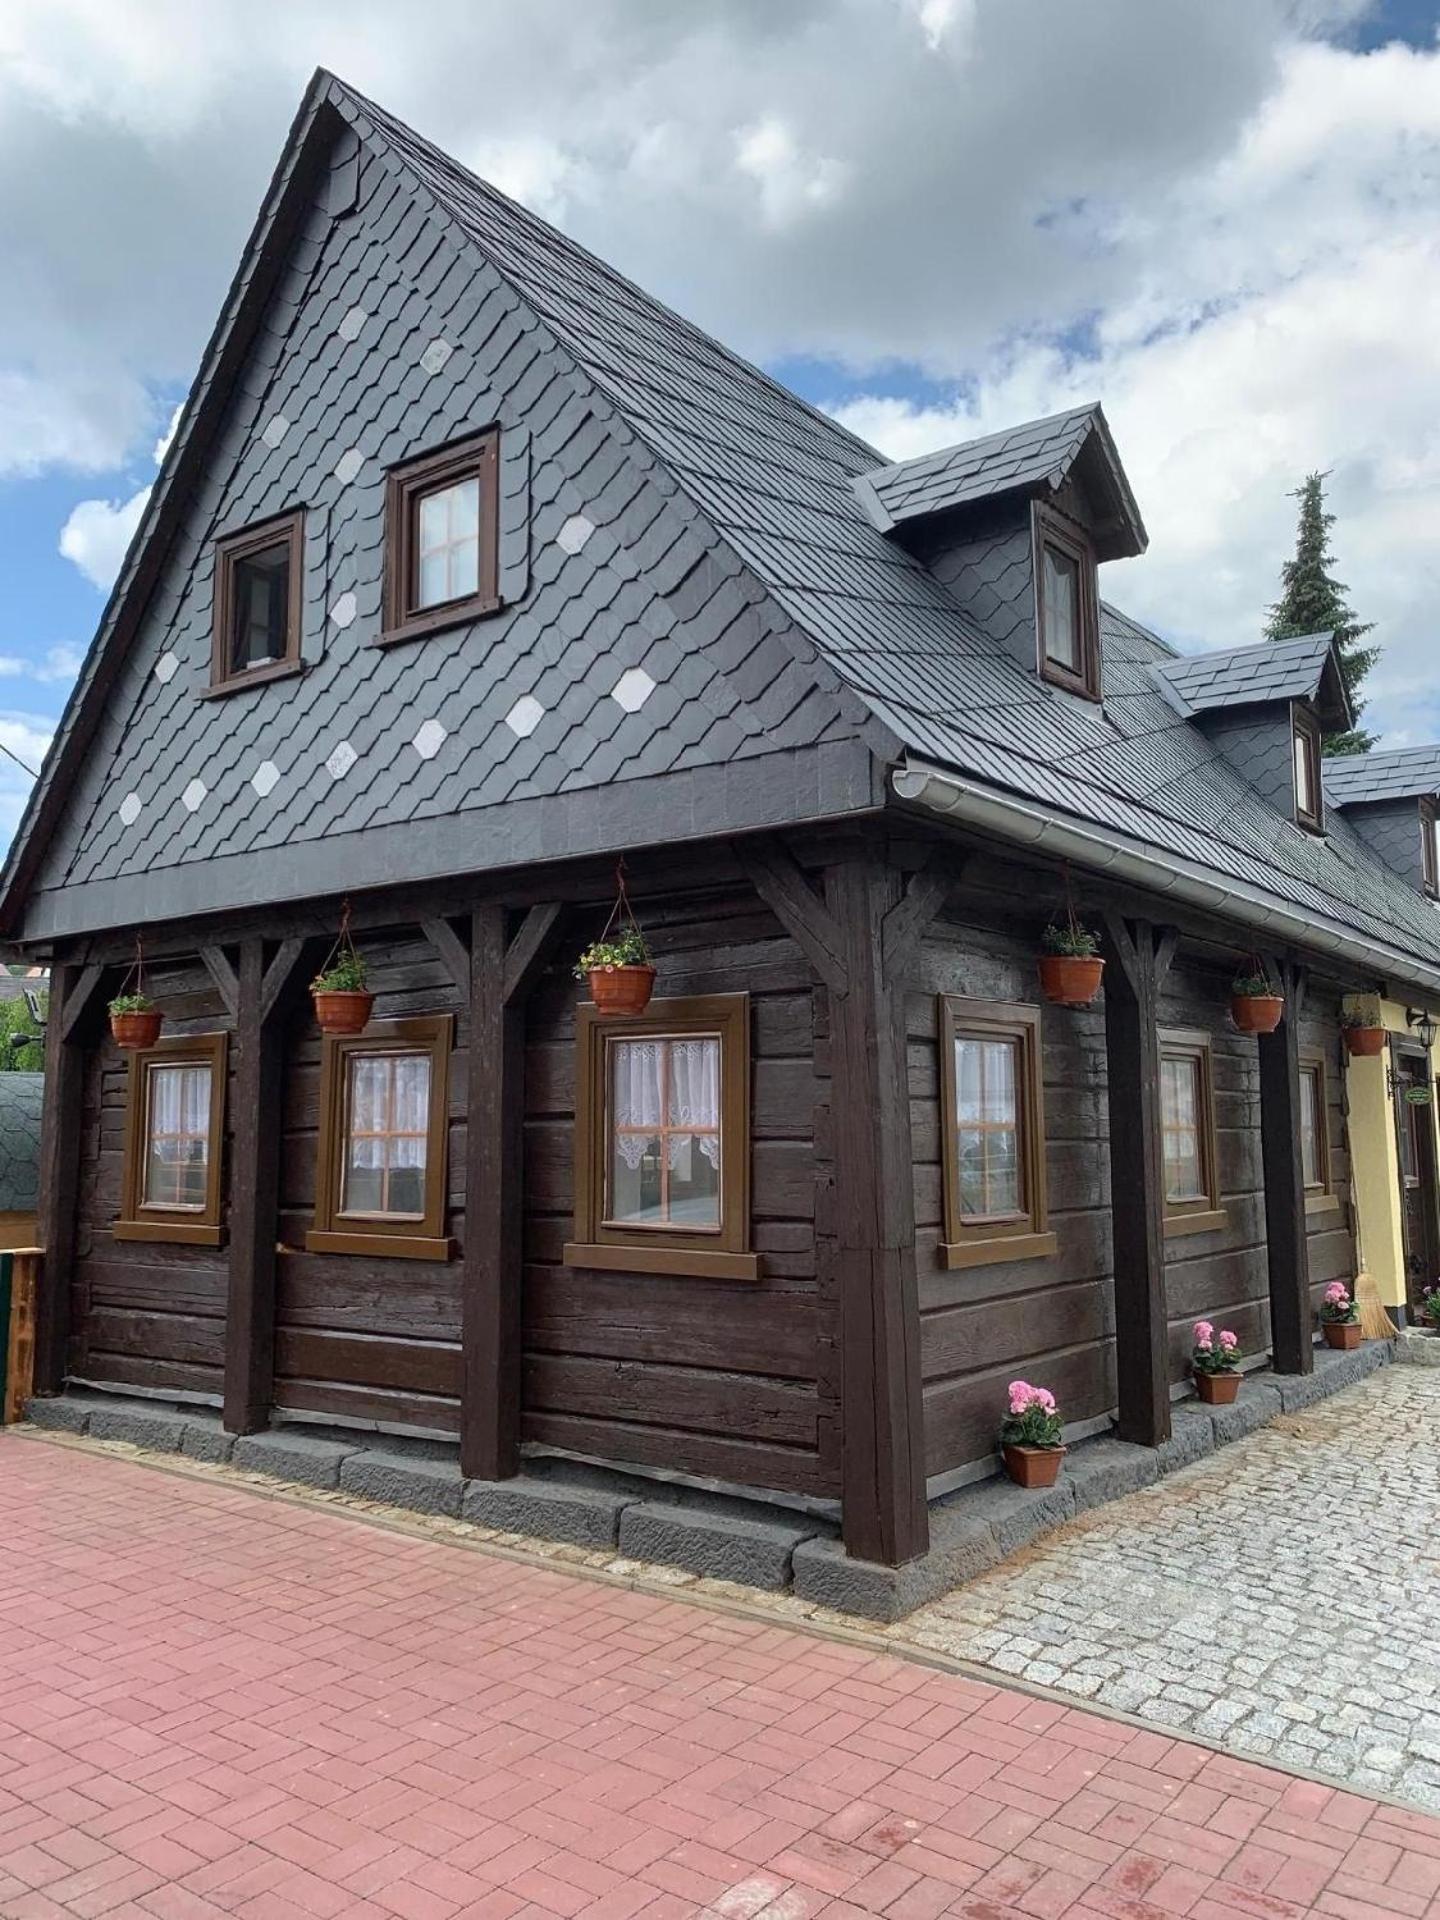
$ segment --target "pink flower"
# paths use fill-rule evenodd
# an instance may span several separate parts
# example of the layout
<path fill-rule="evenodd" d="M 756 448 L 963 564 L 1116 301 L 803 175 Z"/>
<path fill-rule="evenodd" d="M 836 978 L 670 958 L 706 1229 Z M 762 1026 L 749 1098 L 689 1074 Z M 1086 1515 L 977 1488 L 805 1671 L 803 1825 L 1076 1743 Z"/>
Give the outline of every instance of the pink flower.
<path fill-rule="evenodd" d="M 1328 1304 L 1335 1305 L 1347 1304 L 1350 1298 L 1348 1290 L 1343 1283 L 1336 1281 L 1329 1284 L 1326 1288 L 1323 1297 Z"/>
<path fill-rule="evenodd" d="M 1219 1336 L 1221 1348 L 1227 1352 L 1234 1352 L 1238 1346 L 1238 1337 L 1233 1331 L 1223 1330 Z"/>
<path fill-rule="evenodd" d="M 1027 1382 L 1017 1380 L 1009 1385 L 1009 1408 L 1012 1416 L 1021 1416 L 1029 1405 L 1034 1391 Z"/>
<path fill-rule="evenodd" d="M 1200 1320 L 1195 1323 L 1193 1331 L 1194 1341 L 1197 1348 L 1203 1351 L 1207 1351 L 1211 1348 L 1214 1331 L 1213 1324 L 1204 1320 Z"/>
<path fill-rule="evenodd" d="M 1052 1393 L 1043 1389 L 1035 1389 L 1033 1396 L 1034 1402 L 1038 1404 L 1045 1413 L 1052 1414 L 1056 1411 L 1056 1401 Z"/>

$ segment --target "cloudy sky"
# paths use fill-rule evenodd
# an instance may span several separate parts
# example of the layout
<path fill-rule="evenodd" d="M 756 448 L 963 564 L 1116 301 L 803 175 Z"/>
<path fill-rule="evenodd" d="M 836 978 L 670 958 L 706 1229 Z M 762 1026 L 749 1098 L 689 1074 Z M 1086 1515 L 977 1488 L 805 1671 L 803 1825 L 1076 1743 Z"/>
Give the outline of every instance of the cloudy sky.
<path fill-rule="evenodd" d="M 62 706 L 305 83 L 317 63 L 330 67 L 897 457 L 1093 397 L 1103 399 L 1152 536 L 1148 556 L 1104 569 L 1102 590 L 1187 648 L 1256 638 L 1294 532 L 1290 491 L 1308 469 L 1330 469 L 1340 573 L 1384 646 L 1367 716 L 1391 745 L 1440 735 L 1440 118 L 1440 0 L 533 0 L 299 0 L 258 12 L 252 0 L 4 0 L 0 20 L 0 746 L 35 765 Z M 15 824 L 27 780 L 0 758 L 0 841 Z"/>

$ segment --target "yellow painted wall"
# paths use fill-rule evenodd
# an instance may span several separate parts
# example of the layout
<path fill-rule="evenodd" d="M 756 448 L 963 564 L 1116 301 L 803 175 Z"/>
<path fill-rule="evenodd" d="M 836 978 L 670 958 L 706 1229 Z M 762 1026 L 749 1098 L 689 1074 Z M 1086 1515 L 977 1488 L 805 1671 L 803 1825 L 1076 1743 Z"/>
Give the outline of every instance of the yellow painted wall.
<path fill-rule="evenodd" d="M 37 1227 L 35 1213 L 0 1211 L 0 1250 L 29 1249 L 35 1245 Z"/>
<path fill-rule="evenodd" d="M 1376 1058 L 1350 1058 L 1347 1065 L 1348 1123 L 1353 1186 L 1358 1222 L 1361 1262 L 1376 1283 L 1382 1301 L 1389 1307 L 1404 1306 L 1407 1296 L 1394 1109 L 1388 1086 L 1388 1051 Z M 1405 1005 L 1383 999 L 1380 1004 L 1383 1023 L 1388 1031 L 1414 1037 L 1407 1022 Z M 1438 1124 L 1434 1102 L 1428 1110 L 1432 1129 Z M 1429 1071 L 1433 1085 L 1436 1049 L 1432 1049 Z"/>

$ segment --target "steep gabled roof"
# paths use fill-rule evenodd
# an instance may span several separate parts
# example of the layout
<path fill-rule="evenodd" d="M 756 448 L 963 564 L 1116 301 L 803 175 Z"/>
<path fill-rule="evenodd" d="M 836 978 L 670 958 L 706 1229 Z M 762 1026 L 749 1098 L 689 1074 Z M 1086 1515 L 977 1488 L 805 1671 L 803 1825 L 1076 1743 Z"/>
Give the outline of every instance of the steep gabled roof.
<path fill-rule="evenodd" d="M 1225 709 L 1294 700 L 1312 701 L 1325 725 L 1338 730 L 1354 724 L 1332 634 L 1322 633 L 1173 658 L 1153 668 L 1158 682 L 1173 698 L 1179 712 L 1188 718 Z"/>
<path fill-rule="evenodd" d="M 1079 467 L 1099 497 L 1095 548 L 1100 559 L 1134 556 L 1145 549 L 1147 536 L 1100 404 L 1092 403 L 931 453 L 869 470 L 854 481 L 857 496 L 877 529 L 887 534 L 916 520 L 970 506 L 1008 494 L 1055 492 Z"/>
<path fill-rule="evenodd" d="M 1327 797 L 1333 805 L 1340 808 L 1367 803 L 1440 796 L 1440 745 L 1433 744 L 1388 751 L 1333 757 L 1325 763 L 1325 784 Z"/>

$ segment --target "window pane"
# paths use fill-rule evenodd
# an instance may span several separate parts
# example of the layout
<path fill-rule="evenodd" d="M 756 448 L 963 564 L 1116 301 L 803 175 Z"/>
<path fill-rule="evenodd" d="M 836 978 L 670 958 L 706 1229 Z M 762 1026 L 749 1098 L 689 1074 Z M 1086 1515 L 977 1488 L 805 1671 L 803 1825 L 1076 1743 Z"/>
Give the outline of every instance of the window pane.
<path fill-rule="evenodd" d="M 286 657 L 290 582 L 290 543 L 286 540 L 233 561 L 231 590 L 232 628 L 230 639 L 230 671 L 237 672 Z"/>
<path fill-rule="evenodd" d="M 1313 744 L 1307 732 L 1297 729 L 1294 736 L 1294 759 L 1296 803 L 1299 811 L 1314 816 L 1318 811 L 1316 804 Z"/>
<path fill-rule="evenodd" d="M 1082 668 L 1079 621 L 1079 568 L 1074 558 L 1047 545 L 1044 549 L 1042 600 L 1044 620 L 1044 650 L 1049 660 L 1078 673 Z"/>
<path fill-rule="evenodd" d="M 609 1132 L 606 1216 L 612 1223 L 677 1228 L 688 1231 L 717 1229 L 721 1219 L 721 1045 L 717 1036 L 609 1041 Z"/>
<path fill-rule="evenodd" d="M 209 1123 L 211 1072 L 209 1065 L 188 1064 L 171 1066 L 154 1065 L 147 1069 L 146 1145 L 141 1200 L 142 1204 L 200 1211 L 205 1207 L 209 1150 Z"/>
<path fill-rule="evenodd" d="M 475 595 L 479 585 L 480 493 L 478 479 L 473 477 L 419 496 L 416 506 L 416 606 L 424 608 Z"/>
<path fill-rule="evenodd" d="M 1319 1145 L 1317 1121 L 1318 1101 L 1318 1076 L 1313 1068 L 1301 1070 L 1299 1082 L 1301 1155 L 1303 1184 L 1308 1187 L 1316 1187 L 1322 1184 L 1319 1157 Z"/>
<path fill-rule="evenodd" d="M 400 1218 L 424 1217 L 431 1073 L 430 1054 L 350 1052 L 347 1064 L 347 1115 L 340 1210 L 347 1213 Z"/>
<path fill-rule="evenodd" d="M 990 1219 L 1024 1213 L 1025 1203 L 1020 1130 L 1019 1082 L 1021 1041 L 959 1035 L 955 1036 L 956 1124 L 959 1209 L 962 1219 Z"/>
<path fill-rule="evenodd" d="M 1201 1062 L 1191 1058 L 1161 1058 L 1162 1143 L 1165 1197 L 1170 1202 L 1190 1201 L 1207 1198 L 1200 1129 L 1201 1109 Z"/>

